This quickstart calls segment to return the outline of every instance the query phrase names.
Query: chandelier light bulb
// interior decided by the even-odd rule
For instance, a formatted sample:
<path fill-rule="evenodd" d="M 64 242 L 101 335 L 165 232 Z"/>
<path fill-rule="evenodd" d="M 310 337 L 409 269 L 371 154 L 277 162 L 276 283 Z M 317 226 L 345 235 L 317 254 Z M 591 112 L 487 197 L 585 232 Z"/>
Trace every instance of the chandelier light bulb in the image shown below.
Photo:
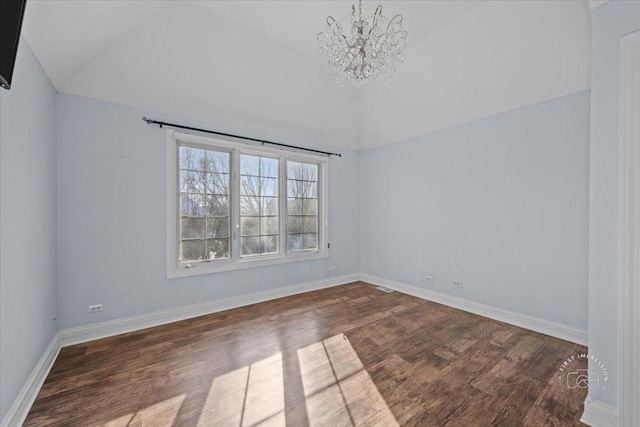
<path fill-rule="evenodd" d="M 407 44 L 407 33 L 403 28 L 403 17 L 399 15 L 394 16 L 391 20 L 387 20 L 382 13 L 382 6 L 378 5 L 373 15 L 366 17 L 362 15 L 362 0 L 360 0 L 357 14 L 354 4 L 350 14 L 340 21 L 335 20 L 331 15 L 326 18 L 327 28 L 317 36 L 320 45 L 318 51 L 321 62 L 325 68 L 334 78 L 340 86 L 350 85 L 356 87 L 361 87 L 371 84 L 381 75 L 387 80 L 403 60 L 403 53 Z"/>

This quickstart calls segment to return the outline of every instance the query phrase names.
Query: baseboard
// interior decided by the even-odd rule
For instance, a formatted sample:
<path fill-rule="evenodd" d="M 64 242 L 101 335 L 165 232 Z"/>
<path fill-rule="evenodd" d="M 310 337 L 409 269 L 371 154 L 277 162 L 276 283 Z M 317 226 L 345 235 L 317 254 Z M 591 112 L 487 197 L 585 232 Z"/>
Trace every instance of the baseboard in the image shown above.
<path fill-rule="evenodd" d="M 306 283 L 238 296 L 210 302 L 134 316 L 64 330 L 60 331 L 60 346 L 64 347 L 129 332 L 161 325 L 257 303 L 311 291 L 340 285 L 358 280 L 358 274 L 350 274 Z"/>
<path fill-rule="evenodd" d="M 26 418 L 32 405 L 36 398 L 60 350 L 60 341 L 58 332 L 53 338 L 31 373 L 26 382 L 2 421 L 0 427 L 10 427 L 21 426 Z"/>
<path fill-rule="evenodd" d="M 482 316 L 551 336 L 586 346 L 588 337 L 587 331 L 585 330 L 508 310 L 462 298 L 417 287 L 392 280 L 361 273 L 358 278 L 365 282 L 393 289 L 397 291 Z"/>
<path fill-rule="evenodd" d="M 587 398 L 584 405 L 584 411 L 580 421 L 592 427 L 617 427 L 619 424 L 618 412 L 616 408 L 598 400 Z"/>

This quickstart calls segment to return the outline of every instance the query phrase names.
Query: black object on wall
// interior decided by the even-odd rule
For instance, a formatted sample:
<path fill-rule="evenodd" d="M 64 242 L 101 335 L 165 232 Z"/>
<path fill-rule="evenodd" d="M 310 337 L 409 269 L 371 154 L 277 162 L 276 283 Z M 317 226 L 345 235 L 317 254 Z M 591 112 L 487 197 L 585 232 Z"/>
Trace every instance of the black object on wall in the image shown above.
<path fill-rule="evenodd" d="M 0 86 L 8 90 L 10 89 L 16 58 L 23 19 L 26 6 L 26 0 L 6 0 L 0 2 Z"/>
<path fill-rule="evenodd" d="M 309 148 L 296 146 L 280 143 L 249 137 L 233 134 L 210 130 L 161 121 L 159 121 L 142 117 L 142 120 L 148 124 L 157 124 L 161 128 L 164 126 L 180 129 L 190 130 L 200 132 L 222 136 L 236 138 L 261 143 L 262 145 L 266 144 L 283 147 L 290 148 L 333 156 L 342 157 L 342 154 L 317 150 Z"/>

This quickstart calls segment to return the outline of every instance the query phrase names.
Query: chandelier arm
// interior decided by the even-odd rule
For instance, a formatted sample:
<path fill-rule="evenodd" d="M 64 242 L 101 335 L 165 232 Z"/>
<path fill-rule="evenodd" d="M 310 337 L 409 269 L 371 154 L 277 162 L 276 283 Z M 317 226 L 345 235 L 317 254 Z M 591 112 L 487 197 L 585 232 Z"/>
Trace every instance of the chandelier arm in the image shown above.
<path fill-rule="evenodd" d="M 379 76 L 384 76 L 387 80 L 394 71 L 397 64 L 402 62 L 402 53 L 406 46 L 407 33 L 402 28 L 403 19 L 402 15 L 396 15 L 388 23 L 382 12 L 382 6 L 378 5 L 373 14 L 365 17 L 362 12 L 362 0 L 359 0 L 358 15 L 354 4 L 352 4 L 351 15 L 338 22 L 334 17 L 327 17 L 327 32 L 316 34 L 321 46 L 318 51 L 322 62 L 340 86 L 347 84 L 357 87 L 361 87 L 370 84 Z"/>
<path fill-rule="evenodd" d="M 388 33 L 384 33 L 377 37 L 375 42 L 373 45 L 375 50 L 379 52 L 383 51 L 382 50 L 382 46 L 384 45 L 384 41 L 381 45 L 379 41 L 383 38 L 387 38 L 388 40 Z"/>
<path fill-rule="evenodd" d="M 402 25 L 403 21 L 403 16 L 399 14 L 397 14 L 390 20 L 387 26 L 387 30 L 388 32 L 393 23 L 394 24 Z M 397 22 L 393 22 L 397 19 L 395 18 L 399 18 Z"/>

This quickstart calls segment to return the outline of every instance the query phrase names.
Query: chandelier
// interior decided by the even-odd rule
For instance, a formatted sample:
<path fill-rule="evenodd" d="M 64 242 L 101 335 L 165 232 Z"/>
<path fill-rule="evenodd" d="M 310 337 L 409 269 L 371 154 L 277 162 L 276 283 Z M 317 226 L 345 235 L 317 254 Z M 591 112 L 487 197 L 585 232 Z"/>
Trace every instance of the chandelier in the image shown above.
<path fill-rule="evenodd" d="M 388 21 L 382 14 L 382 6 L 378 5 L 373 15 L 366 17 L 362 15 L 362 0 L 359 1 L 358 15 L 353 4 L 351 13 L 341 21 L 337 21 L 331 16 L 326 17 L 327 29 L 317 35 L 320 46 L 318 51 L 321 62 L 341 87 L 347 84 L 357 87 L 365 86 L 376 80 L 378 76 L 383 76 L 387 79 L 392 75 L 397 65 L 403 62 L 403 52 L 407 43 L 407 33 L 403 28 L 403 17 L 398 14 Z"/>

